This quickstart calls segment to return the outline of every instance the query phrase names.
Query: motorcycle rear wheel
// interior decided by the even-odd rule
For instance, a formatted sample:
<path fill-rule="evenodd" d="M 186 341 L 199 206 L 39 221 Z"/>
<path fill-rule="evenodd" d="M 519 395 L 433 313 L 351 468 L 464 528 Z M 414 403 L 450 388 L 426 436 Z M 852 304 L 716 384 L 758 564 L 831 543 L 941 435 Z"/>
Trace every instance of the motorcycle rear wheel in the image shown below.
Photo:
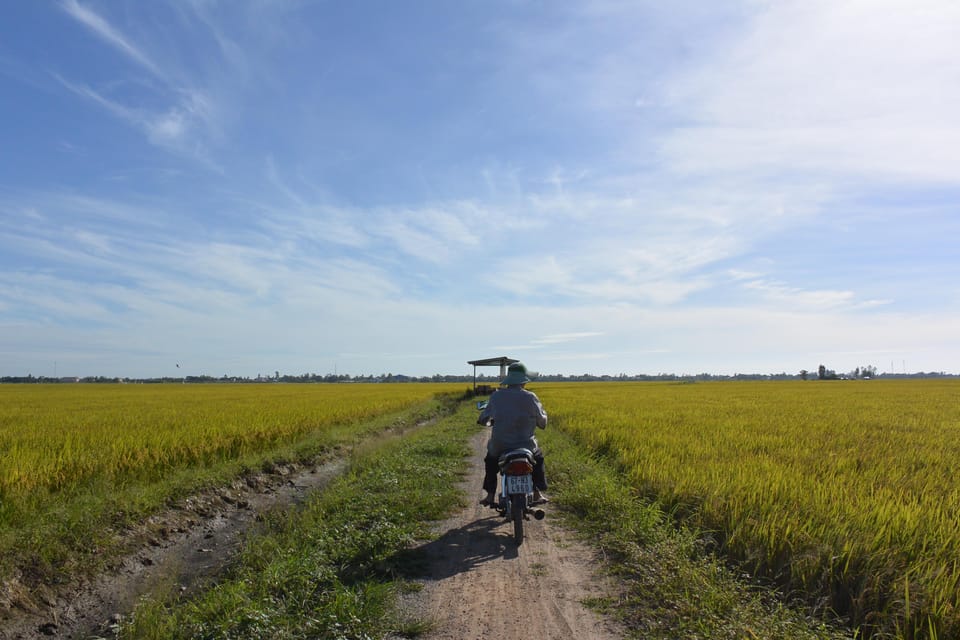
<path fill-rule="evenodd" d="M 525 496 L 521 495 L 513 495 L 510 497 L 511 503 L 511 519 L 513 520 L 514 536 L 514 541 L 517 546 L 522 544 L 524 537 L 524 526 Z"/>

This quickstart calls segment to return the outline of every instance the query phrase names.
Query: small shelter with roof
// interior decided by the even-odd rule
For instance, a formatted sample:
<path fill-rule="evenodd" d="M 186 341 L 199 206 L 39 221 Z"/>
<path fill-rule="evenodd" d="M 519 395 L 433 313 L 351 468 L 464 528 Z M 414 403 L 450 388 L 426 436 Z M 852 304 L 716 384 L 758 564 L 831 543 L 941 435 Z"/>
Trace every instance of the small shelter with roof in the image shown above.
<path fill-rule="evenodd" d="M 497 357 L 468 361 L 468 363 L 474 367 L 473 383 L 474 394 L 478 393 L 477 384 L 477 375 L 476 371 L 477 367 L 492 366 L 499 366 L 499 377 L 501 380 L 507 375 L 507 366 L 520 361 L 506 356 Z"/>

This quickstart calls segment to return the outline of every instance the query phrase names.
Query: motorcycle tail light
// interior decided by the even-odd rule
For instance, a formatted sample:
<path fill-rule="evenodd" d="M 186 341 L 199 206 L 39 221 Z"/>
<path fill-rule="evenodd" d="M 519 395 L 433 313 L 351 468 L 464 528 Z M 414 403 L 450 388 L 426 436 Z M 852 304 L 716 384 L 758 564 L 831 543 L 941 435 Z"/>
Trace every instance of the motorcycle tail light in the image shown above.
<path fill-rule="evenodd" d="M 525 475 L 533 473 L 533 467 L 527 460 L 514 460 L 509 463 L 504 470 L 505 475 Z"/>

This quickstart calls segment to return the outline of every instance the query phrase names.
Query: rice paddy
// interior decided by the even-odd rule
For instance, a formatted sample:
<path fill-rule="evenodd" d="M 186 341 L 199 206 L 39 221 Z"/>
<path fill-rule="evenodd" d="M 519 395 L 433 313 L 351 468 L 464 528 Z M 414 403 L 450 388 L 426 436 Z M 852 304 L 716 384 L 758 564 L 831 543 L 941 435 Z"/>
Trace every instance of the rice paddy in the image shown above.
<path fill-rule="evenodd" d="M 0 499 L 12 499 L 35 492 L 61 492 L 103 477 L 120 483 L 134 479 L 145 480 L 164 475 L 174 467 L 207 464 L 240 457 L 310 433 L 330 429 L 399 410 L 428 399 L 442 389 L 451 390 L 451 385 L 433 384 L 294 385 L 277 384 L 263 385 L 226 384 L 206 385 L 85 385 L 0 385 Z"/>

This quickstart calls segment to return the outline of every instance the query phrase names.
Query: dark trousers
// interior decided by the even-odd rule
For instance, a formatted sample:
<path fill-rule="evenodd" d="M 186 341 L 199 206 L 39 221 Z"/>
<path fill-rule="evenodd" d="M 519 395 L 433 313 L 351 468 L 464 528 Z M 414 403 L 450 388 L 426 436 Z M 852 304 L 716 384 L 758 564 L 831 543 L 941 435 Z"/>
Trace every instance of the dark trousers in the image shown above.
<path fill-rule="evenodd" d="M 487 453 L 484 459 L 485 469 L 485 473 L 483 483 L 483 489 L 490 493 L 494 493 L 498 490 L 497 477 L 499 471 L 498 458 Z M 545 474 L 544 457 L 542 452 L 537 452 L 534 457 L 533 483 L 535 488 L 544 492 L 547 488 L 547 484 Z"/>

